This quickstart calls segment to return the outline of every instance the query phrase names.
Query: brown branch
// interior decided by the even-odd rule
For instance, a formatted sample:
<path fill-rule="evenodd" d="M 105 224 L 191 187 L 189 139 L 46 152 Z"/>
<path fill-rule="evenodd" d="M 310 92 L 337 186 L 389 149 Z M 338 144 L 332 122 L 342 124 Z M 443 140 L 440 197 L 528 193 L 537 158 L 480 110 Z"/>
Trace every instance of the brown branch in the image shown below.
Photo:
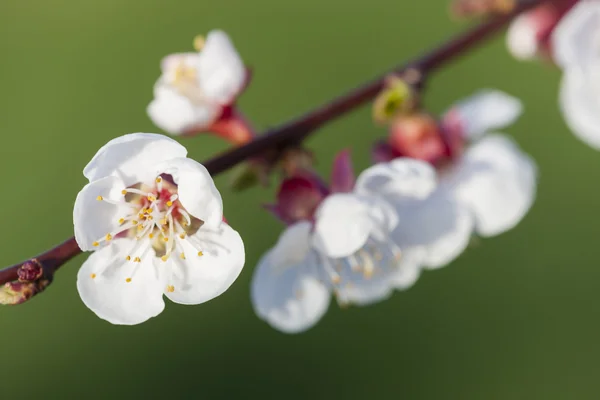
<path fill-rule="evenodd" d="M 414 68 L 424 76 L 442 66 L 492 37 L 511 21 L 516 15 L 548 0 L 521 0 L 514 10 L 507 14 L 495 17 L 453 38 L 431 51 L 401 66 L 366 84 L 338 97 L 298 118 L 285 123 L 259 136 L 251 142 L 208 160 L 203 164 L 214 176 L 250 158 L 261 154 L 269 150 L 278 150 L 298 143 L 325 124 L 355 109 L 375 97 L 383 87 L 386 77 L 392 73 L 400 74 Z M 34 258 L 43 268 L 46 273 L 52 273 L 81 252 L 73 237 L 54 248 Z M 19 280 L 19 271 L 28 262 L 23 262 L 0 270 L 0 285 Z"/>

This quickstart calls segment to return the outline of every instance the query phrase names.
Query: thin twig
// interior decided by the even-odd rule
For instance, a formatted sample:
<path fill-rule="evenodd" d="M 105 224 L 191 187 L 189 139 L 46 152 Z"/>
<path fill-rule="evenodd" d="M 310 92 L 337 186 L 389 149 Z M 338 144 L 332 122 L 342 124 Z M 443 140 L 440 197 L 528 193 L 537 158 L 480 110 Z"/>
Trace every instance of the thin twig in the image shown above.
<path fill-rule="evenodd" d="M 385 78 L 391 74 L 401 74 L 413 68 L 424 76 L 444 65 L 489 39 L 503 28 L 518 14 L 544 2 L 553 0 L 521 0 L 514 10 L 507 14 L 495 17 L 443 43 L 431 51 L 401 66 L 395 68 L 380 77 L 336 98 L 298 118 L 285 123 L 267 132 L 245 145 L 232 149 L 203 163 L 213 176 L 225 171 L 239 163 L 270 150 L 282 149 L 300 142 L 323 125 L 353 110 L 372 99 L 384 88 Z M 35 257 L 46 269 L 54 271 L 81 252 L 73 236 L 63 243 L 44 253 Z M 18 271 L 25 262 L 0 270 L 0 284 L 18 280 Z"/>

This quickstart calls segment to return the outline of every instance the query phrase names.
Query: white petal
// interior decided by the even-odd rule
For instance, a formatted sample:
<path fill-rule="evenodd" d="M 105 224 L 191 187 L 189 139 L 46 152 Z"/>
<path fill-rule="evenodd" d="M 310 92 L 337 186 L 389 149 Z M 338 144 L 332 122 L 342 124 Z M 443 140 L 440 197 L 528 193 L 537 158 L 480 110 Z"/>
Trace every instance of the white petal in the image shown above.
<path fill-rule="evenodd" d="M 551 38 L 553 55 L 556 63 L 564 68 L 571 66 L 582 66 L 598 59 L 598 45 L 600 42 L 600 4 L 596 1 L 580 1 L 563 17 L 553 32 Z"/>
<path fill-rule="evenodd" d="M 220 107 L 212 104 L 195 105 L 186 97 L 171 88 L 164 86 L 155 90 L 155 99 L 148 105 L 147 112 L 153 123 L 165 131 L 171 134 L 176 135 L 182 134 L 189 130 L 193 129 L 199 131 L 209 129 L 210 125 L 215 121 L 220 112 Z"/>
<path fill-rule="evenodd" d="M 117 239 L 111 245 L 93 253 L 84 263 L 78 272 L 77 281 L 77 287 L 82 300 L 97 316 L 113 324 L 126 325 L 132 325 L 141 323 L 161 313 L 164 308 L 164 302 L 162 296 L 166 283 L 164 277 L 160 275 L 160 271 L 154 263 L 155 258 L 149 251 L 140 264 L 125 260 L 126 252 L 135 243 L 127 239 Z M 125 280 L 131 278 L 130 283 Z"/>
<path fill-rule="evenodd" d="M 428 196 L 435 188 L 437 183 L 436 173 L 431 165 L 423 161 L 407 158 L 398 158 L 390 162 L 377 164 L 367 169 L 361 173 L 357 179 L 355 189 L 357 193 L 369 195 L 378 195 L 399 197 L 423 198 Z"/>
<path fill-rule="evenodd" d="M 315 220 L 315 230 L 313 238 L 313 244 L 328 257 L 343 257 L 352 254 L 364 245 L 375 225 L 374 221 L 369 212 L 369 203 L 354 194 L 340 193 L 328 196 L 317 209 Z"/>
<path fill-rule="evenodd" d="M 172 82 L 176 80 L 177 76 L 178 70 L 183 66 L 187 68 L 196 68 L 199 58 L 199 53 L 193 52 L 187 52 L 183 53 L 177 53 L 171 54 L 167 56 L 162 59 L 160 64 L 161 70 L 167 81 Z"/>
<path fill-rule="evenodd" d="M 448 264 L 461 254 L 468 246 L 474 226 L 473 218 L 468 209 L 456 200 L 450 192 L 440 187 L 428 198 L 421 200 L 410 199 L 393 203 L 399 215 L 399 224 L 392 234 L 393 241 L 403 250 L 403 254 L 415 252 L 423 256 L 421 262 L 424 267 L 431 268 L 438 268 Z"/>
<path fill-rule="evenodd" d="M 489 135 L 476 144 L 470 147 L 461 161 L 454 175 L 449 177 L 449 184 L 454 188 L 458 199 L 470 208 L 475 217 L 477 233 L 482 236 L 494 236 L 512 228 L 523 218 L 531 206 L 535 198 L 537 173 L 535 163 L 529 156 L 522 152 L 512 140 L 506 137 L 498 135 Z"/>
<path fill-rule="evenodd" d="M 159 165 L 155 169 L 156 174 L 163 173 L 170 174 L 178 186 L 178 192 L 179 200 L 183 206 L 190 214 L 204 222 L 205 226 L 212 228 L 219 228 L 223 217 L 223 205 L 221 196 L 215 185 L 211 175 L 203 165 L 193 160 L 186 158 L 176 158 Z"/>
<path fill-rule="evenodd" d="M 190 238 L 181 241 L 186 260 L 181 259 L 178 254 L 174 254 L 169 261 L 172 271 L 168 284 L 173 287 L 174 291 L 165 293 L 170 300 L 182 304 L 199 304 L 219 296 L 229 288 L 241 273 L 245 260 L 244 244 L 239 234 L 224 222 L 218 230 L 208 230 L 201 227 L 191 239 L 198 244 L 190 245 Z M 203 256 L 198 256 L 198 250 L 203 252 Z"/>
<path fill-rule="evenodd" d="M 371 237 L 365 246 L 351 256 L 327 260 L 323 258 L 323 263 L 328 274 L 338 300 L 341 304 L 366 305 L 381 301 L 387 298 L 392 294 L 394 289 L 405 289 L 413 285 L 419 276 L 420 259 L 417 252 L 405 253 L 388 240 L 381 240 Z"/>
<path fill-rule="evenodd" d="M 482 90 L 477 93 L 455 105 L 449 112 L 456 113 L 463 129 L 463 134 L 470 139 L 478 138 L 483 134 L 492 130 L 504 127 L 513 123 L 522 114 L 522 103 L 518 99 L 500 91 L 494 90 Z"/>
<path fill-rule="evenodd" d="M 75 202 L 73 214 L 73 219 L 75 238 L 80 248 L 84 251 L 96 250 L 98 248 L 93 246 L 94 242 L 104 237 L 109 233 L 113 234 L 119 225 L 119 219 L 128 214 L 130 209 L 125 205 L 114 205 L 104 201 L 98 201 L 98 196 L 114 201 L 120 201 L 123 197 L 121 192 L 125 187 L 124 183 L 117 177 L 112 176 L 108 176 L 92 182 L 86 185 L 78 194 Z"/>
<path fill-rule="evenodd" d="M 281 237 L 277 245 L 263 257 L 255 269 L 251 284 L 251 300 L 256 314 L 278 330 L 288 333 L 297 333 L 308 329 L 315 325 L 326 312 L 330 301 L 330 294 L 328 288 L 320 282 L 317 267 L 317 260 L 314 252 L 310 252 L 309 244 L 310 224 L 306 222 L 301 222 L 288 228 Z"/>
<path fill-rule="evenodd" d="M 516 58 L 520 60 L 530 60 L 536 57 L 539 44 L 537 36 L 536 28 L 531 15 L 525 13 L 516 17 L 510 25 L 507 31 L 506 42 L 510 53 Z"/>
<path fill-rule="evenodd" d="M 174 158 L 187 156 L 187 150 L 177 142 L 163 135 L 144 133 L 134 133 L 125 135 L 112 140 L 102 147 L 84 169 L 83 174 L 90 182 L 108 176 L 116 176 L 121 178 L 126 186 L 141 182 L 148 182 L 154 179 L 154 168 L 157 163 Z"/>
<path fill-rule="evenodd" d="M 226 33 L 221 31 L 211 31 L 208 35 L 205 45 L 200 54 L 198 62 L 198 79 L 200 87 L 204 95 L 211 100 L 224 105 L 229 104 L 234 101 L 237 95 L 243 87 L 246 77 L 246 71 L 243 62 Z"/>
<path fill-rule="evenodd" d="M 566 122 L 575 135 L 588 144 L 596 149 L 600 149 L 600 76 L 598 72 L 591 72 L 578 67 L 571 67 L 565 71 L 561 84 L 560 97 L 560 105 Z"/>

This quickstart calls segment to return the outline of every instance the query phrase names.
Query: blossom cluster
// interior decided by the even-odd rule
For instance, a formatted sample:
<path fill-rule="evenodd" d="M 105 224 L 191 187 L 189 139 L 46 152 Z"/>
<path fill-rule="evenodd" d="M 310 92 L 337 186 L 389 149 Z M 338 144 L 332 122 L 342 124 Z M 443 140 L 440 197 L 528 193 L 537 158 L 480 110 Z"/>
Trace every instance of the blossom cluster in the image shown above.
<path fill-rule="evenodd" d="M 418 80 L 399 75 L 389 77 L 373 105 L 373 121 L 384 126 L 387 134 L 372 144 L 373 165 L 355 175 L 349 150 L 340 151 L 333 161 L 329 180 L 322 179 L 312 166 L 308 150 L 296 147 L 286 163 L 281 163 L 283 151 L 259 154 L 247 161 L 261 166 L 264 176 L 275 170 L 282 173 L 275 201 L 263 207 L 285 226 L 275 245 L 259 259 L 252 273 L 250 297 L 256 315 L 275 329 L 293 334 L 312 328 L 326 313 L 333 297 L 340 306 L 364 306 L 379 302 L 414 285 L 423 271 L 445 267 L 466 251 L 473 237 L 493 237 L 516 227 L 534 204 L 538 182 L 537 164 L 511 137 L 499 132 L 517 121 L 524 108 L 520 100 L 499 90 L 485 89 L 455 103 L 439 116 L 431 113 L 421 104 Z M 77 286 L 81 299 L 97 316 L 113 324 L 136 325 L 160 314 L 165 307 L 164 296 L 177 304 L 201 304 L 224 293 L 240 275 L 246 261 L 243 239 L 225 220 L 221 195 L 207 167 L 187 157 L 187 150 L 179 142 L 162 134 L 132 133 L 111 140 L 96 153 L 82 172 L 88 182 L 76 197 L 73 214 L 74 236 L 80 250 L 93 252 L 78 271 Z M 161 74 L 154 86 L 154 98 L 147 107 L 148 118 L 169 135 L 188 137 L 211 132 L 239 147 L 255 140 L 255 133 L 236 108 L 236 101 L 250 82 L 251 75 L 226 32 L 214 31 L 194 39 L 194 52 L 170 54 L 160 62 Z M 600 2 L 589 0 L 559 0 L 546 2 L 514 19 L 507 35 L 508 49 L 519 59 L 543 58 L 563 69 L 559 103 L 567 123 L 576 135 L 592 146 L 600 149 L 600 76 L 595 69 L 600 60 Z M 36 277 L 44 273 L 39 266 Z"/>

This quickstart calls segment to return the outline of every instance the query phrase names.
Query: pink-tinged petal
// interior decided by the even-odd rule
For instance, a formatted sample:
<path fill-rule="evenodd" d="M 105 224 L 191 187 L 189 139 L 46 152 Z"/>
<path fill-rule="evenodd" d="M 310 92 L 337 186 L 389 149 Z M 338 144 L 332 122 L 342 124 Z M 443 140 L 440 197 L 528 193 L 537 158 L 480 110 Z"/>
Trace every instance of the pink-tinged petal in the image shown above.
<path fill-rule="evenodd" d="M 339 152 L 335 158 L 332 171 L 330 188 L 332 193 L 340 192 L 342 193 L 347 192 L 351 192 L 354 186 L 355 181 L 355 177 L 353 169 L 352 162 L 349 149 Z"/>

